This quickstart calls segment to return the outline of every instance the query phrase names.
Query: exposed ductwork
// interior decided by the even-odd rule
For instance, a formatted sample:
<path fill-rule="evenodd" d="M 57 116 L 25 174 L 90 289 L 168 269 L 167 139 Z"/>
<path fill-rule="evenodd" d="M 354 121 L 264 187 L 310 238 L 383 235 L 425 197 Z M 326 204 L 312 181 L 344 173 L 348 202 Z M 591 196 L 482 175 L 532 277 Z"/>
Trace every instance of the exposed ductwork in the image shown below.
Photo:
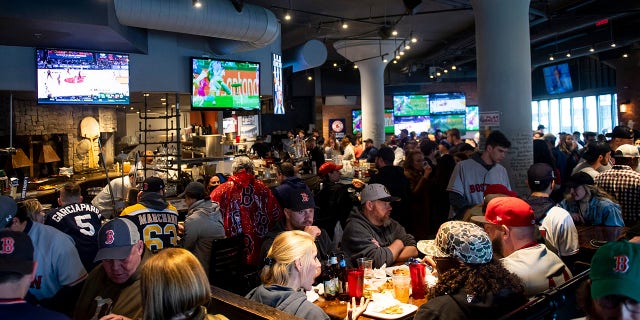
<path fill-rule="evenodd" d="M 114 0 L 116 15 L 121 24 L 134 27 L 196 35 L 226 39 L 249 42 L 253 47 L 258 48 L 264 47 L 270 44 L 280 36 L 280 23 L 272 12 L 260 6 L 245 4 L 242 12 L 238 12 L 229 0 L 209 0 L 200 8 L 193 8 L 191 1 L 165 0 Z"/>
<path fill-rule="evenodd" d="M 327 50 L 325 44 L 318 40 L 313 39 L 308 41 L 305 43 L 287 50 L 283 52 L 283 68 L 293 66 L 293 72 L 301 71 L 321 66 L 326 61 L 327 55 Z"/>

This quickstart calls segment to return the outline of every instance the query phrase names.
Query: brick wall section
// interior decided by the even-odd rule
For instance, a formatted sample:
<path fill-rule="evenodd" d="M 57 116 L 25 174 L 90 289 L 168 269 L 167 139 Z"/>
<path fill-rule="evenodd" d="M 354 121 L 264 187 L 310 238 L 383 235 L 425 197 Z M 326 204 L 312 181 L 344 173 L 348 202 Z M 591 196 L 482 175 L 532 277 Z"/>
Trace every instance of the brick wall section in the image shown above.
<path fill-rule="evenodd" d="M 86 106 L 48 105 L 37 105 L 35 101 L 22 101 L 19 103 L 14 103 L 14 119 L 15 133 L 17 136 L 24 135 L 30 136 L 35 135 L 41 135 L 56 134 L 66 136 L 63 140 L 64 154 L 60 156 L 63 162 L 60 166 L 68 167 L 73 166 L 74 172 L 78 172 L 87 167 L 88 161 L 88 157 L 79 157 L 76 152 L 77 145 L 84 139 L 80 136 L 80 124 L 83 118 L 88 117 L 94 117 L 99 123 L 101 132 L 116 132 L 117 124 L 116 110 L 108 107 Z M 99 154 L 98 143 L 97 139 L 93 141 L 93 149 L 96 156 Z M 18 146 L 24 149 L 26 146 Z"/>

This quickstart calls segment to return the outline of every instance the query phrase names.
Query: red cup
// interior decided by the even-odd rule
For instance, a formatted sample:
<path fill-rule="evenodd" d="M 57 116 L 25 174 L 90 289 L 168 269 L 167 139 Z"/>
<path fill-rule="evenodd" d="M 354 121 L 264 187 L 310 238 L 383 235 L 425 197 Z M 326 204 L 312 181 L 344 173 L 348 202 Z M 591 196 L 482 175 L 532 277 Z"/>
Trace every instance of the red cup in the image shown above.
<path fill-rule="evenodd" d="M 350 297 L 355 297 L 358 299 L 363 296 L 364 274 L 364 270 L 356 268 L 351 268 L 347 270 L 348 293 Z"/>
<path fill-rule="evenodd" d="M 409 265 L 411 281 L 412 289 L 412 297 L 415 299 L 425 299 L 425 284 L 426 268 L 424 264 L 418 263 L 411 263 Z"/>

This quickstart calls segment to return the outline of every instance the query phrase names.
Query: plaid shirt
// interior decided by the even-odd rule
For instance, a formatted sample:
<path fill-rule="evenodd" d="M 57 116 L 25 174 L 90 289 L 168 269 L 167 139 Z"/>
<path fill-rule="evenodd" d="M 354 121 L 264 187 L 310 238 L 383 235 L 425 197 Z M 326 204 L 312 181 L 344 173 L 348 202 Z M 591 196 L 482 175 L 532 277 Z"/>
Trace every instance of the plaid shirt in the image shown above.
<path fill-rule="evenodd" d="M 625 224 L 629 226 L 633 225 L 640 220 L 640 173 L 633 170 L 630 166 L 624 165 L 615 165 L 609 170 L 603 172 L 595 178 L 595 184 L 616 198 L 621 207 L 623 217 Z"/>

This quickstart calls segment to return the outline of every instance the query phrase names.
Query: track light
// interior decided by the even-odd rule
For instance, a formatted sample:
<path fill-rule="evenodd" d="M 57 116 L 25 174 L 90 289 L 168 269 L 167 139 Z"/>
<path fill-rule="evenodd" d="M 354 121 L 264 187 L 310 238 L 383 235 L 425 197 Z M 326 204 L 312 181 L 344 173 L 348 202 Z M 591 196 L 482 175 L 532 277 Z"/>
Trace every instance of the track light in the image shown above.
<path fill-rule="evenodd" d="M 443 71 L 444 73 L 448 73 L 448 69 L 444 69 Z"/>
<path fill-rule="evenodd" d="M 416 43 L 418 41 L 416 37 L 412 37 L 411 40 L 412 43 Z"/>
<path fill-rule="evenodd" d="M 401 58 L 399 54 L 396 53 L 395 59 L 397 60 Z"/>
<path fill-rule="evenodd" d="M 567 58 L 570 58 L 571 57 L 571 53 L 569 51 L 566 55 Z"/>
<path fill-rule="evenodd" d="M 291 16 L 289 12 L 286 12 L 284 18 L 286 21 L 290 21 L 291 20 Z"/>
<path fill-rule="evenodd" d="M 397 60 L 393 60 L 393 63 L 396 64 L 397 64 Z"/>
<path fill-rule="evenodd" d="M 554 58 L 552 54 L 550 57 L 549 55 L 549 60 L 552 61 L 554 61 Z"/>
<path fill-rule="evenodd" d="M 616 45 L 613 41 L 610 46 L 613 48 L 617 47 L 616 46 Z"/>
<path fill-rule="evenodd" d="M 307 78 L 308 81 L 312 81 L 313 79 L 314 78 L 310 75 L 308 75 Z"/>
<path fill-rule="evenodd" d="M 452 65 L 451 68 L 452 70 L 456 70 L 457 68 L 457 66 L 456 65 Z"/>
<path fill-rule="evenodd" d="M 589 50 L 589 52 L 594 52 L 595 50 L 592 46 Z"/>
<path fill-rule="evenodd" d="M 348 26 L 347 22 L 343 20 L 342 23 L 342 27 L 343 29 L 347 29 L 348 27 Z"/>
<path fill-rule="evenodd" d="M 202 6 L 202 2 L 199 0 L 192 0 L 192 3 L 193 7 L 197 8 L 201 8 Z"/>
<path fill-rule="evenodd" d="M 624 58 L 628 58 L 628 54 L 626 53 L 625 53 L 621 56 Z"/>
<path fill-rule="evenodd" d="M 382 59 L 383 63 L 387 63 L 388 61 L 386 57 L 383 57 Z"/>
<path fill-rule="evenodd" d="M 410 50 L 411 48 L 412 47 L 408 44 L 407 44 L 404 46 L 405 50 Z"/>
<path fill-rule="evenodd" d="M 333 67 L 338 67 L 338 65 L 335 61 L 333 64 Z"/>
<path fill-rule="evenodd" d="M 354 69 L 358 69 L 358 67 L 355 63 L 353 67 Z"/>
<path fill-rule="evenodd" d="M 436 76 L 439 76 L 437 77 L 441 76 L 441 73 L 440 72 L 436 72 Z"/>
<path fill-rule="evenodd" d="M 394 36 L 397 36 L 398 34 L 397 30 L 394 29 L 392 32 L 393 37 Z"/>

